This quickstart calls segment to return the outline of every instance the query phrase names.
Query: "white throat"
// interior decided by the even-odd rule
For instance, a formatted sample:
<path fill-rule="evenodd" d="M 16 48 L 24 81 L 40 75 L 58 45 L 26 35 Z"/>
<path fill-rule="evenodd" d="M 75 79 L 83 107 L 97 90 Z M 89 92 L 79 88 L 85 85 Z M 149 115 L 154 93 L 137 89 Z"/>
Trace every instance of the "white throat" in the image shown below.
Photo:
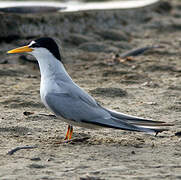
<path fill-rule="evenodd" d="M 64 80 L 62 81 L 71 80 L 70 76 L 68 74 L 65 69 L 63 64 L 57 59 L 53 56 L 51 52 L 50 52 L 45 48 L 38 48 L 31 52 L 31 53 L 37 60 L 39 64 L 41 76 L 41 79 L 54 78 L 56 79 L 57 75 L 59 77 L 57 78 Z"/>

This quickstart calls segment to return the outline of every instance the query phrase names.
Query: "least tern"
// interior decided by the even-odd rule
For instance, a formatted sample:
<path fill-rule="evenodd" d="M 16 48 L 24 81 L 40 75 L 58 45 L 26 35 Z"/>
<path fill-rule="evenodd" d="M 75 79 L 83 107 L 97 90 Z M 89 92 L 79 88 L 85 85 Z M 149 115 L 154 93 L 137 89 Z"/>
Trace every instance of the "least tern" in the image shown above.
<path fill-rule="evenodd" d="M 68 123 L 68 128 L 65 139 L 70 140 L 72 136 L 73 130 L 73 125 L 89 128 L 110 128 L 133 131 L 152 133 L 156 134 L 165 130 L 167 130 L 159 127 L 170 125 L 162 121 L 155 121 L 128 115 L 104 108 L 92 97 L 77 85 L 71 78 L 64 67 L 58 47 L 56 43 L 53 39 L 48 37 L 44 37 L 33 41 L 28 45 L 8 51 L 7 53 L 21 53 L 26 52 L 33 55 L 37 60 L 39 64 L 41 76 L 40 91 L 41 99 L 44 105 L 60 119 Z"/>

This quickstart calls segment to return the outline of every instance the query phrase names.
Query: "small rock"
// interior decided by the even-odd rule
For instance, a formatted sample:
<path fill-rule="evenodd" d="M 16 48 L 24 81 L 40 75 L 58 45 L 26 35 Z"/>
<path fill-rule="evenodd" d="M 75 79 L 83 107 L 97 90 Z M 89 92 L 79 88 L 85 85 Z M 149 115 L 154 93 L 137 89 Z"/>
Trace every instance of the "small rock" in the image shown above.
<path fill-rule="evenodd" d="M 175 136 L 177 136 L 181 137 L 181 131 L 177 132 L 176 131 Z"/>
<path fill-rule="evenodd" d="M 27 167 L 32 168 L 40 169 L 45 168 L 45 166 L 37 164 L 32 164 Z"/>
<path fill-rule="evenodd" d="M 39 157 L 35 157 L 30 159 L 32 161 L 41 161 L 41 158 Z"/>
<path fill-rule="evenodd" d="M 157 105 L 157 103 L 155 102 L 144 102 L 145 104 L 152 105 Z"/>
<path fill-rule="evenodd" d="M 131 151 L 131 154 L 136 154 L 135 151 Z"/>
<path fill-rule="evenodd" d="M 28 116 L 34 114 L 34 112 L 31 112 L 25 111 L 24 110 L 23 115 Z"/>

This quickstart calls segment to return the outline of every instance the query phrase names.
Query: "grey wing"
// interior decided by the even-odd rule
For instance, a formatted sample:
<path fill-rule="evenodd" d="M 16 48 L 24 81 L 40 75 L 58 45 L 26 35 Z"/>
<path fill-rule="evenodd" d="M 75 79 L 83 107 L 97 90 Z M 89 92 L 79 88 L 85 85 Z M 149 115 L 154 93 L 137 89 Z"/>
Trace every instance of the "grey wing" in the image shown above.
<path fill-rule="evenodd" d="M 72 120 L 77 122 L 86 121 L 93 121 L 97 119 L 104 119 L 102 120 L 110 119 L 111 115 L 107 112 L 94 103 L 91 103 L 91 100 L 87 99 L 85 100 L 87 101 L 82 100 L 85 98 L 78 96 L 72 95 L 68 93 L 48 93 L 45 97 L 46 102 L 50 109 L 54 112 L 56 116 L 61 116 L 67 119 Z"/>
<path fill-rule="evenodd" d="M 127 123 L 121 120 L 119 120 L 111 116 L 112 115 L 96 103 L 95 105 L 95 99 L 92 103 L 92 99 L 89 99 L 89 95 L 88 97 L 87 94 L 81 94 L 85 92 L 80 92 L 82 93 L 78 96 L 72 95 L 68 93 L 50 93 L 45 96 L 46 102 L 50 109 L 54 112 L 56 116 L 61 116 L 67 119 L 77 122 L 81 122 L 98 126 L 105 127 L 120 129 L 134 131 L 139 131 L 152 132 L 152 130 L 146 130 L 148 129 L 138 127 Z"/>

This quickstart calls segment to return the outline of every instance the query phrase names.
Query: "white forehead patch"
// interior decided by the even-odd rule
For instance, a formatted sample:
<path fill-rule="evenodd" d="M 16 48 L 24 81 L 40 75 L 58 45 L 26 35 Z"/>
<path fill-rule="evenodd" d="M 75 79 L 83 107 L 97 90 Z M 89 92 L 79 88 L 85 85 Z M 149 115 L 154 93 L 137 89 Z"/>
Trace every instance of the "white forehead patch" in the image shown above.
<path fill-rule="evenodd" d="M 36 43 L 34 42 L 36 41 L 31 41 L 29 45 L 27 46 L 30 46 Z"/>

